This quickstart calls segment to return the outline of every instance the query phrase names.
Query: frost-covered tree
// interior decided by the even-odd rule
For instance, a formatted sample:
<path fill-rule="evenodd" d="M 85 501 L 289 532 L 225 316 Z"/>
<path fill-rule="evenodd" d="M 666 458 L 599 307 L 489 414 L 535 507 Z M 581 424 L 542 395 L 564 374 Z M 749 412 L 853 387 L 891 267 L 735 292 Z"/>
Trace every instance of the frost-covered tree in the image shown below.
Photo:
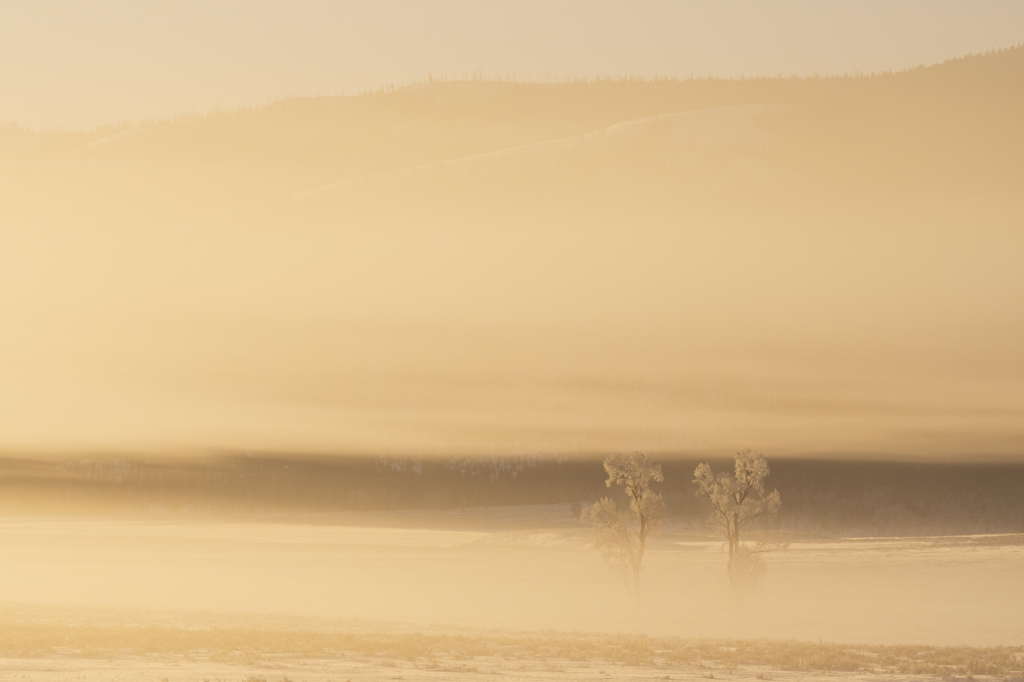
<path fill-rule="evenodd" d="M 629 455 L 616 455 L 606 460 L 603 465 L 608 475 L 605 486 L 622 485 L 628 502 L 628 509 L 620 509 L 613 499 L 605 497 L 591 505 L 582 515 L 582 519 L 593 522 L 597 529 L 597 539 L 595 545 L 612 567 L 621 574 L 637 605 L 641 602 L 640 573 L 649 535 L 656 530 L 664 516 L 664 505 L 661 495 L 652 490 L 651 484 L 665 480 L 660 465 L 653 464 L 643 452 Z"/>
<path fill-rule="evenodd" d="M 721 472 L 716 474 L 707 463 L 700 464 L 695 471 L 696 495 L 705 497 L 710 501 L 712 509 L 712 522 L 722 533 L 728 544 L 728 569 L 731 580 L 736 584 L 757 560 L 757 554 L 774 548 L 775 543 L 767 543 L 750 550 L 741 543 L 740 533 L 745 526 L 756 519 L 775 517 L 781 505 L 781 498 L 777 490 L 767 494 L 764 489 L 764 479 L 771 473 L 763 454 L 753 454 L 748 448 L 736 454 L 734 473 Z"/>

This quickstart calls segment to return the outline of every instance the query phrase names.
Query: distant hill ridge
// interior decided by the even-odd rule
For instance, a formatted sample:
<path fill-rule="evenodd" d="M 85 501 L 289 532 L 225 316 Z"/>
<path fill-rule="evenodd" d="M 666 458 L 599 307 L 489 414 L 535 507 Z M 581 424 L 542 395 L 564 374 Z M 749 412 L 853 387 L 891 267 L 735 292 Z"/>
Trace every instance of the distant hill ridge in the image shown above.
<path fill-rule="evenodd" d="M 134 126 L 132 135 L 120 128 L 99 129 L 91 133 L 31 134 L 9 129 L 0 133 L 0 151 L 31 145 L 25 137 L 48 138 L 48 146 L 104 158 L 192 161 L 211 156 L 264 165 L 315 167 L 340 176 L 394 169 L 594 131 L 628 119 L 743 104 L 773 104 L 787 107 L 791 113 L 771 122 L 779 134 L 778 161 L 848 178 L 864 173 L 865 164 L 883 165 L 880 156 L 899 166 L 887 179 L 925 174 L 932 183 L 956 165 L 966 173 L 953 172 L 961 182 L 976 177 L 979 172 L 990 178 L 1019 173 L 1023 137 L 1018 124 L 1024 114 L 1024 47 L 1019 46 L 897 72 L 850 76 L 670 80 L 604 79 L 564 83 L 522 83 L 499 81 L 435 81 L 351 96 L 287 98 L 259 108 L 222 112 Z"/>

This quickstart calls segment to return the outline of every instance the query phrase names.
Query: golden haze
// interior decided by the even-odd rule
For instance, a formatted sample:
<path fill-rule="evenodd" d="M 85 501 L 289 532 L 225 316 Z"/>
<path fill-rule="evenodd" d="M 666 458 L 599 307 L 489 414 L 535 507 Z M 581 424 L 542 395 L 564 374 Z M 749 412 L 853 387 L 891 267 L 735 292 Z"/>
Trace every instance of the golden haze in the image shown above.
<path fill-rule="evenodd" d="M 1018 271 L 1024 51 L 1017 48 L 904 72 L 869 77 L 564 83 L 434 82 L 358 96 L 284 100 L 262 108 L 91 132 L 33 133 L 9 126 L 0 135 L 5 231 L 0 294 L 5 320 L 0 448 L 27 453 L 247 450 L 426 454 L 587 453 L 631 450 L 728 453 L 739 443 L 758 443 L 774 453 L 946 458 L 1015 456 L 1022 446 L 1021 290 Z"/>

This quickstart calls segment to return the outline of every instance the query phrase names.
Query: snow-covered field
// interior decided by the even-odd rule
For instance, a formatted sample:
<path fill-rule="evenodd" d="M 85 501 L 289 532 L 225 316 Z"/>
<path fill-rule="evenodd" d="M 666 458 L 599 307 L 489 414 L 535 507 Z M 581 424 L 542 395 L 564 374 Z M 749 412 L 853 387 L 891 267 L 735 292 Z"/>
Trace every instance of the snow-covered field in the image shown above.
<path fill-rule="evenodd" d="M 0 660 L 0 680 L 244 679 L 248 675 L 268 680 L 461 679 L 497 673 L 515 679 L 687 679 L 696 677 L 799 679 L 809 671 L 788 670 L 763 654 L 730 663 L 692 654 L 658 654 L 658 644 L 645 644 L 653 653 L 638 662 L 590 649 L 562 660 L 555 652 L 502 642 L 507 633 L 550 632 L 562 637 L 659 638 L 839 643 L 840 651 L 883 645 L 994 647 L 1024 645 L 1024 536 L 837 539 L 796 538 L 787 549 L 769 556 L 767 571 L 756 588 L 736 595 L 727 587 L 720 543 L 669 525 L 645 559 L 645 605 L 637 614 L 625 589 L 589 546 L 590 532 L 571 519 L 566 505 L 529 508 L 347 515 L 298 523 L 149 521 L 9 518 L 0 522 L 0 611 L 6 658 Z M 460 653 L 443 643 L 389 655 L 387 647 L 337 647 L 329 654 L 212 641 L 204 647 L 201 634 L 217 619 L 233 619 L 230 627 L 298 633 L 400 630 L 414 639 L 436 631 L 492 640 Z M 193 637 L 189 646 L 149 649 L 135 640 L 110 640 L 110 613 L 132 615 L 128 628 L 163 627 L 156 639 Z M 878 674 L 895 675 L 900 669 L 879 664 Z M 66 642 L 47 641 L 67 628 Z M 863 670 L 840 673 L 852 677 L 868 675 Z"/>
<path fill-rule="evenodd" d="M 341 681 L 354 682 L 393 680 L 423 681 L 492 679 L 497 675 L 507 681 L 550 680 L 695 680 L 699 679 L 804 681 L 813 679 L 856 680 L 917 680 L 938 678 L 933 674 L 894 673 L 888 670 L 866 671 L 833 671 L 781 670 L 773 666 L 754 665 L 728 668 L 711 664 L 700 666 L 685 664 L 635 665 L 533 659 L 513 662 L 494 656 L 476 657 L 468 661 L 435 661 L 427 665 L 387 659 L 354 657 L 334 658 L 281 657 L 261 663 L 240 664 L 215 662 L 186 656 L 139 657 L 116 658 L 4 659 L 0 681 L 31 680 L 98 682 L 130 680 L 151 680 L 162 682 L 210 681 L 271 682 Z"/>

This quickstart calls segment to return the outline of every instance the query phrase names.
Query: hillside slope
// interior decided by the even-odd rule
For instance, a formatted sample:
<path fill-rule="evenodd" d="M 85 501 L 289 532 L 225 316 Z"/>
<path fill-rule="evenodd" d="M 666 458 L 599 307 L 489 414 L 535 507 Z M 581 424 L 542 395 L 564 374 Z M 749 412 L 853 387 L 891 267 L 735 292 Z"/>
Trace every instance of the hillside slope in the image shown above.
<path fill-rule="evenodd" d="M 0 198 L 4 206 L 6 248 L 0 256 L 0 300 L 10 332 L 0 340 L 5 382 L 0 391 L 0 448 L 29 452 L 253 450 L 435 454 L 602 452 L 621 449 L 725 453 L 748 444 L 779 454 L 907 455 L 925 457 L 1018 457 L 1024 450 L 1020 254 L 1024 49 L 1014 49 L 902 73 L 850 78 L 540 84 L 442 82 L 354 97 L 283 101 L 261 109 L 86 133 L 0 132 Z"/>

